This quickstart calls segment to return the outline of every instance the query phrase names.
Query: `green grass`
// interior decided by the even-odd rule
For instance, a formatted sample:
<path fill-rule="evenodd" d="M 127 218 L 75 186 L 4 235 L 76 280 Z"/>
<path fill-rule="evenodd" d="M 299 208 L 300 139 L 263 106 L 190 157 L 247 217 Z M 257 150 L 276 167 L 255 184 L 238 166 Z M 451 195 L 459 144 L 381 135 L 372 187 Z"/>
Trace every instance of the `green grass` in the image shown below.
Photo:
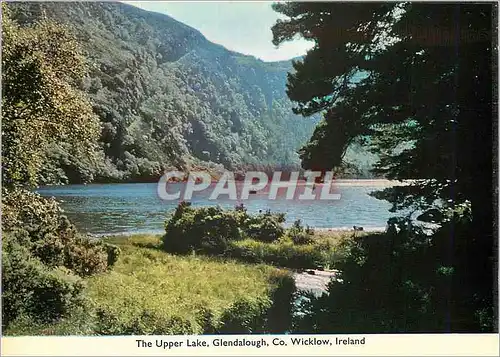
<path fill-rule="evenodd" d="M 290 238 L 286 235 L 277 241 L 271 243 L 267 243 L 249 239 L 231 242 L 232 246 L 230 255 L 241 260 L 256 263 L 264 263 L 276 266 L 297 269 L 323 268 L 328 269 L 334 268 L 337 262 L 342 259 L 345 254 L 343 246 L 343 242 L 352 237 L 352 232 L 336 232 L 316 232 L 313 236 L 313 241 L 309 244 L 294 244 Z"/>
<path fill-rule="evenodd" d="M 128 323 L 145 311 L 156 316 L 179 318 L 196 326 L 198 317 L 203 310 L 209 310 L 214 314 L 216 319 L 235 302 L 243 299 L 254 300 L 269 296 L 273 288 L 272 279 L 278 272 L 275 268 L 263 265 L 248 265 L 233 261 L 216 259 L 204 256 L 175 256 L 153 248 L 142 248 L 142 246 L 154 247 L 160 243 L 160 237 L 144 235 L 125 238 L 115 237 L 106 241 L 119 246 L 122 251 L 122 255 L 111 272 L 88 278 L 88 293 L 95 305 L 118 317 L 123 323 Z"/>
<path fill-rule="evenodd" d="M 88 307 L 56 323 L 37 325 L 28 319 L 21 319 L 10 326 L 6 335 L 93 335 L 170 334 L 285 332 L 290 314 L 289 306 L 292 302 L 293 280 L 287 268 L 297 269 L 318 267 L 333 268 L 336 262 L 343 257 L 342 243 L 352 237 L 352 232 L 315 232 L 312 244 L 296 245 L 286 235 L 277 242 L 265 243 L 249 239 L 231 242 L 231 248 L 225 258 L 202 255 L 173 255 L 162 251 L 161 235 L 114 236 L 103 239 L 108 243 L 118 246 L 121 252 L 117 261 L 111 270 L 85 279 L 87 286 Z"/>
<path fill-rule="evenodd" d="M 127 237 L 109 237 L 104 240 L 119 247 L 122 252 L 112 270 L 86 279 L 87 309 L 74 311 L 73 315 L 52 324 L 37 324 L 26 318 L 21 318 L 10 326 L 7 335 L 106 335 L 160 334 L 242 333 L 261 332 L 277 327 L 268 321 L 275 317 L 283 320 L 288 313 L 284 301 L 292 296 L 293 280 L 288 272 L 263 264 L 247 264 L 233 260 L 196 255 L 180 256 L 168 254 L 160 249 L 160 236 L 148 235 L 136 235 Z"/>

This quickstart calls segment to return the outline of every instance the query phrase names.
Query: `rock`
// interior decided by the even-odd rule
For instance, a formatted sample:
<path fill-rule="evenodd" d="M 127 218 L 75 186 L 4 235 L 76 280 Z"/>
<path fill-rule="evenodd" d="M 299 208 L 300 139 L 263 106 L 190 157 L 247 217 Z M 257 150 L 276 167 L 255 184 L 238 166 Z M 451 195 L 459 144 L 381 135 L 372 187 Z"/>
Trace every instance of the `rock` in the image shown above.
<path fill-rule="evenodd" d="M 308 291 L 312 293 L 317 296 L 320 296 L 327 291 L 327 286 L 331 279 L 335 279 L 336 275 L 339 272 L 335 270 L 310 270 L 300 273 L 294 273 L 294 278 L 297 290 L 302 291 Z"/>

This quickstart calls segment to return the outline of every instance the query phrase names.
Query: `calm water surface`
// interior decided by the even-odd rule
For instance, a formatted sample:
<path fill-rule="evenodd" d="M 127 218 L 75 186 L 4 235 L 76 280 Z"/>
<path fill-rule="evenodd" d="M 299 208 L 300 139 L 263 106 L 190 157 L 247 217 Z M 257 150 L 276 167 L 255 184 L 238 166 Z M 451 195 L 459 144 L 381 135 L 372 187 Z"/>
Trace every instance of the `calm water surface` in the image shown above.
<path fill-rule="evenodd" d="M 157 194 L 157 183 L 135 184 L 96 184 L 41 187 L 38 192 L 45 196 L 53 196 L 60 202 L 67 215 L 81 231 L 94 234 L 143 233 L 148 232 L 160 233 L 164 231 L 165 216 L 174 209 L 178 202 L 161 200 Z M 343 186 L 336 188 L 342 197 L 338 201 L 309 201 L 269 200 L 266 195 L 252 195 L 250 200 L 244 202 L 250 214 L 267 209 L 286 213 L 287 225 L 297 219 L 301 219 L 304 224 L 319 228 L 344 228 L 351 229 L 353 225 L 363 226 L 367 229 L 378 229 L 385 226 L 390 215 L 388 203 L 369 196 L 368 193 L 381 188 L 374 186 Z M 210 192 L 195 195 L 191 201 L 194 206 L 219 205 L 226 208 L 233 208 L 239 202 L 226 199 L 214 201 L 208 199 Z"/>

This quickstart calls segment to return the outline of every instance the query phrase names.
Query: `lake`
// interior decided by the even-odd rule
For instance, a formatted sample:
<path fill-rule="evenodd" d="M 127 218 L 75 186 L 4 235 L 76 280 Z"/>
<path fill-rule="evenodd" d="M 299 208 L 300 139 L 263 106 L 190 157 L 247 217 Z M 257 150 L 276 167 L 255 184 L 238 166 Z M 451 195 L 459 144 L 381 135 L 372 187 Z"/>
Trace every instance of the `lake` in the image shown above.
<path fill-rule="evenodd" d="M 167 201 L 159 199 L 156 183 L 135 183 L 133 184 L 102 184 L 51 186 L 42 187 L 37 190 L 41 195 L 54 197 L 60 202 L 65 213 L 82 232 L 99 235 L 105 234 L 138 233 L 163 233 L 166 214 L 174 209 L 179 201 Z M 338 200 L 321 201 L 317 200 L 303 201 L 292 201 L 283 199 L 269 200 L 267 195 L 253 194 L 244 203 L 250 213 L 268 210 L 286 213 L 287 225 L 291 224 L 297 219 L 301 219 L 304 225 L 320 228 L 352 229 L 353 225 L 362 226 L 367 230 L 383 229 L 391 213 L 387 210 L 391 207 L 388 202 L 375 199 L 367 194 L 375 190 L 382 189 L 384 186 L 370 181 L 355 180 L 350 183 L 338 184 L 335 189 L 342 197 Z M 194 206 L 219 205 L 225 208 L 232 208 L 239 202 L 227 199 L 209 200 L 209 193 L 202 192 L 194 195 L 191 201 Z"/>

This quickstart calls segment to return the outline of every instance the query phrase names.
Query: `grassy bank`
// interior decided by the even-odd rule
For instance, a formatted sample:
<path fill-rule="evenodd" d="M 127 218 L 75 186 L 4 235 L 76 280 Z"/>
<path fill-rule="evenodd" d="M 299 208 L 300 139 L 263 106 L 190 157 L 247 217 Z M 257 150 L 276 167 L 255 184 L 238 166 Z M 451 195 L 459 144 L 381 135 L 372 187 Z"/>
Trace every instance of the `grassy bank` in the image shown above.
<path fill-rule="evenodd" d="M 218 207 L 194 208 L 184 202 L 166 219 L 164 235 L 140 235 L 107 237 L 97 241 L 90 241 L 67 252 L 69 267 L 77 267 L 78 276 L 61 268 L 58 260 L 51 267 L 49 258 L 59 257 L 58 252 L 48 256 L 45 252 L 55 244 L 46 238 L 42 240 L 44 249 L 39 253 L 38 244 L 32 247 L 35 256 L 24 259 L 20 244 L 22 237 L 12 238 L 12 246 L 8 251 L 10 275 L 35 288 L 28 295 L 29 300 L 17 310 L 4 330 L 6 335 L 140 335 L 252 333 L 284 333 L 292 330 L 294 322 L 295 283 L 292 275 L 294 270 L 314 268 L 334 268 L 346 255 L 344 243 L 351 240 L 354 232 L 315 232 L 297 221 L 289 228 L 283 227 L 284 215 L 268 212 L 250 216 L 242 206 L 229 211 Z M 95 243 L 103 246 L 99 261 L 104 268 L 88 270 L 95 266 L 95 252 L 81 247 L 94 247 Z M 12 284 L 10 291 L 13 303 L 18 289 Z M 44 318 L 48 307 L 52 307 L 55 316 Z M 47 263 L 40 266 L 42 257 Z M 79 260 L 75 266 L 75 253 Z"/>
<path fill-rule="evenodd" d="M 284 267 L 292 269 L 313 269 L 318 268 L 333 269 L 338 261 L 345 255 L 344 249 L 342 243 L 347 239 L 351 239 L 353 232 L 316 232 L 310 236 L 310 241 L 306 244 L 298 244 L 294 242 L 290 232 L 286 232 L 283 237 L 276 241 L 268 243 L 248 238 L 243 240 L 232 242 L 227 254 L 233 258 L 252 263 L 264 263 L 279 267 Z"/>
<path fill-rule="evenodd" d="M 126 238 L 114 237 L 111 241 L 120 246 L 123 252 L 123 257 L 116 265 L 111 273 L 90 278 L 89 289 L 90 296 L 97 305 L 126 325 L 132 323 L 136 317 L 146 312 L 159 318 L 182 322 L 180 331 L 174 332 L 202 333 L 211 330 L 225 329 L 223 325 L 229 317 L 229 310 L 237 304 L 244 304 L 258 316 L 272 305 L 271 297 L 274 290 L 279 288 L 279 277 L 286 277 L 285 273 L 269 266 L 242 264 L 238 262 L 203 256 L 177 256 L 165 253 L 156 248 L 160 243 L 159 237 L 144 235 Z M 208 318 L 212 321 L 201 321 L 201 318 Z"/>
<path fill-rule="evenodd" d="M 76 313 L 71 317 L 50 325 L 34 325 L 30 322 L 20 320 L 13 324 L 5 334 L 18 334 L 176 334 L 276 332 L 285 332 L 294 285 L 289 273 L 273 267 L 260 264 L 252 265 L 230 260 L 197 255 L 177 256 L 166 253 L 158 249 L 161 237 L 152 235 L 138 235 L 128 237 L 112 237 L 104 240 L 119 247 L 121 251 L 120 257 L 112 270 L 86 279 L 87 288 L 88 310 Z M 273 301 L 279 301 L 279 306 Z"/>

